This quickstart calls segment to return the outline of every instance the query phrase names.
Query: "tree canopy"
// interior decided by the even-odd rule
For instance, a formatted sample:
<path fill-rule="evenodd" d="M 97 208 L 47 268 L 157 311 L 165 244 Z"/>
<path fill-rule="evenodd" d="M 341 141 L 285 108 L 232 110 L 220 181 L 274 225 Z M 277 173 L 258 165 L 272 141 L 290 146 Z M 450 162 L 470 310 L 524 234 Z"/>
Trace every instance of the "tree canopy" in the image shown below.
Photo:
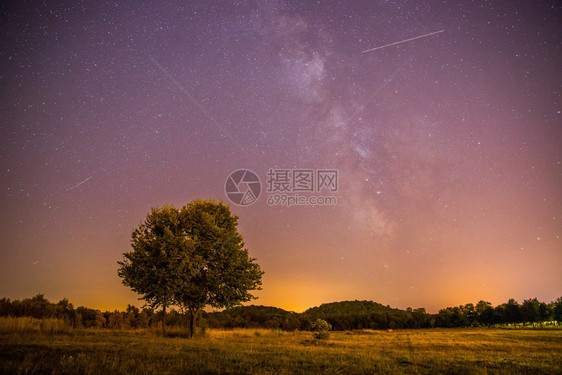
<path fill-rule="evenodd" d="M 238 217 L 231 214 L 229 206 L 210 200 L 194 200 L 178 210 L 171 205 L 152 209 L 143 223 L 133 231 L 131 243 L 133 250 L 124 254 L 124 260 L 119 262 L 118 275 L 123 278 L 123 284 L 142 295 L 142 299 L 153 308 L 162 306 L 164 313 L 167 306 L 176 305 L 186 309 L 190 312 L 190 330 L 193 335 L 198 312 L 208 305 L 217 308 L 231 307 L 255 298 L 250 291 L 260 289 L 263 272 L 244 246 L 243 239 L 237 229 Z"/>

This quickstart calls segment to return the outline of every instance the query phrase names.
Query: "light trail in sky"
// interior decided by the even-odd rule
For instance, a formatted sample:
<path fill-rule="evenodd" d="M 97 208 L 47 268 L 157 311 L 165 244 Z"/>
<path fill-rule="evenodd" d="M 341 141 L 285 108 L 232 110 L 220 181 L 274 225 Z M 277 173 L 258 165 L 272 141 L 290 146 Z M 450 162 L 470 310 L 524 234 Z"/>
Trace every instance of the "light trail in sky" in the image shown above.
<path fill-rule="evenodd" d="M 414 40 L 418 39 L 437 34 L 444 32 L 444 30 L 440 30 L 440 31 L 430 33 L 411 38 L 404 40 L 385 45 L 362 51 L 362 53 L 364 53 L 376 50 L 395 45 Z"/>
<path fill-rule="evenodd" d="M 72 190 L 86 182 L 92 178 L 93 177 L 89 177 L 79 183 L 68 189 L 67 189 L 68 191 Z"/>

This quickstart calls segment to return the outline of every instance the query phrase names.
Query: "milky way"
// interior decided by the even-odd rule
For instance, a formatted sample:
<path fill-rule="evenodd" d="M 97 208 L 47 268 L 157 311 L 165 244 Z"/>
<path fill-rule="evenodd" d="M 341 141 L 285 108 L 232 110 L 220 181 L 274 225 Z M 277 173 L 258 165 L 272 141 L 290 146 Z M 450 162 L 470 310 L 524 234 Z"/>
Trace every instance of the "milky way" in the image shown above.
<path fill-rule="evenodd" d="M 257 303 L 300 311 L 327 301 L 367 299 L 397 307 L 425 307 L 429 310 L 483 299 L 496 304 L 511 298 L 551 301 L 561 295 L 562 131 L 562 8 L 556 1 L 466 1 L 243 2 L 88 2 L 33 2 L 1 4 L 1 96 L 0 171 L 2 178 L 0 237 L 0 297 L 21 298 L 40 293 L 53 300 L 66 297 L 76 304 L 105 309 L 123 308 L 129 303 L 140 305 L 135 295 L 119 282 L 116 263 L 129 248 L 130 233 L 153 207 L 171 204 L 179 207 L 198 197 L 229 201 L 224 189 L 228 174 L 239 169 L 253 170 L 262 182 L 262 193 L 255 203 L 245 206 L 231 205 L 250 253 L 266 272 Z M 269 170 L 335 170 L 338 174 L 337 191 L 316 193 L 337 198 L 335 205 L 280 206 L 268 203 L 267 180 Z"/>

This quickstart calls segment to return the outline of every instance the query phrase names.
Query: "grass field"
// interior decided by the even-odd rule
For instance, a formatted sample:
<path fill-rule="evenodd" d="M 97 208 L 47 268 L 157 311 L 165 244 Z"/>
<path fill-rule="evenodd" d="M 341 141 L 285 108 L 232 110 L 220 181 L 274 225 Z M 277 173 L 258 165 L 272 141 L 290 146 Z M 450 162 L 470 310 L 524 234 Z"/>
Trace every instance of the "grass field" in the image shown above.
<path fill-rule="evenodd" d="M 303 374 L 314 373 L 341 374 L 488 374 L 562 374 L 562 330 L 443 329 L 415 330 L 332 332 L 330 340 L 314 340 L 310 332 L 285 332 L 270 330 L 240 329 L 227 331 L 208 330 L 206 335 L 190 339 L 178 337 L 162 337 L 151 331 L 77 330 L 64 333 L 50 333 L 22 330 L 18 332 L 0 332 L 0 369 L 1 373 L 20 374 L 166 374 L 196 373 L 207 374 Z"/>

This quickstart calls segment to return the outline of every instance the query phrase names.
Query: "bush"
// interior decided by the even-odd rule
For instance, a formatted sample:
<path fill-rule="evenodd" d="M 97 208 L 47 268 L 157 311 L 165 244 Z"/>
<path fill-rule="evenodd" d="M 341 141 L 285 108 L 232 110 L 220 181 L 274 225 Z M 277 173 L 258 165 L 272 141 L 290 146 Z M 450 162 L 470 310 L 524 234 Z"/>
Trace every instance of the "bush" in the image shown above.
<path fill-rule="evenodd" d="M 333 327 L 329 324 L 329 323 L 322 319 L 318 319 L 312 323 L 312 329 L 317 332 L 314 334 L 314 338 L 317 339 L 329 339 L 330 335 L 328 331 Z"/>

